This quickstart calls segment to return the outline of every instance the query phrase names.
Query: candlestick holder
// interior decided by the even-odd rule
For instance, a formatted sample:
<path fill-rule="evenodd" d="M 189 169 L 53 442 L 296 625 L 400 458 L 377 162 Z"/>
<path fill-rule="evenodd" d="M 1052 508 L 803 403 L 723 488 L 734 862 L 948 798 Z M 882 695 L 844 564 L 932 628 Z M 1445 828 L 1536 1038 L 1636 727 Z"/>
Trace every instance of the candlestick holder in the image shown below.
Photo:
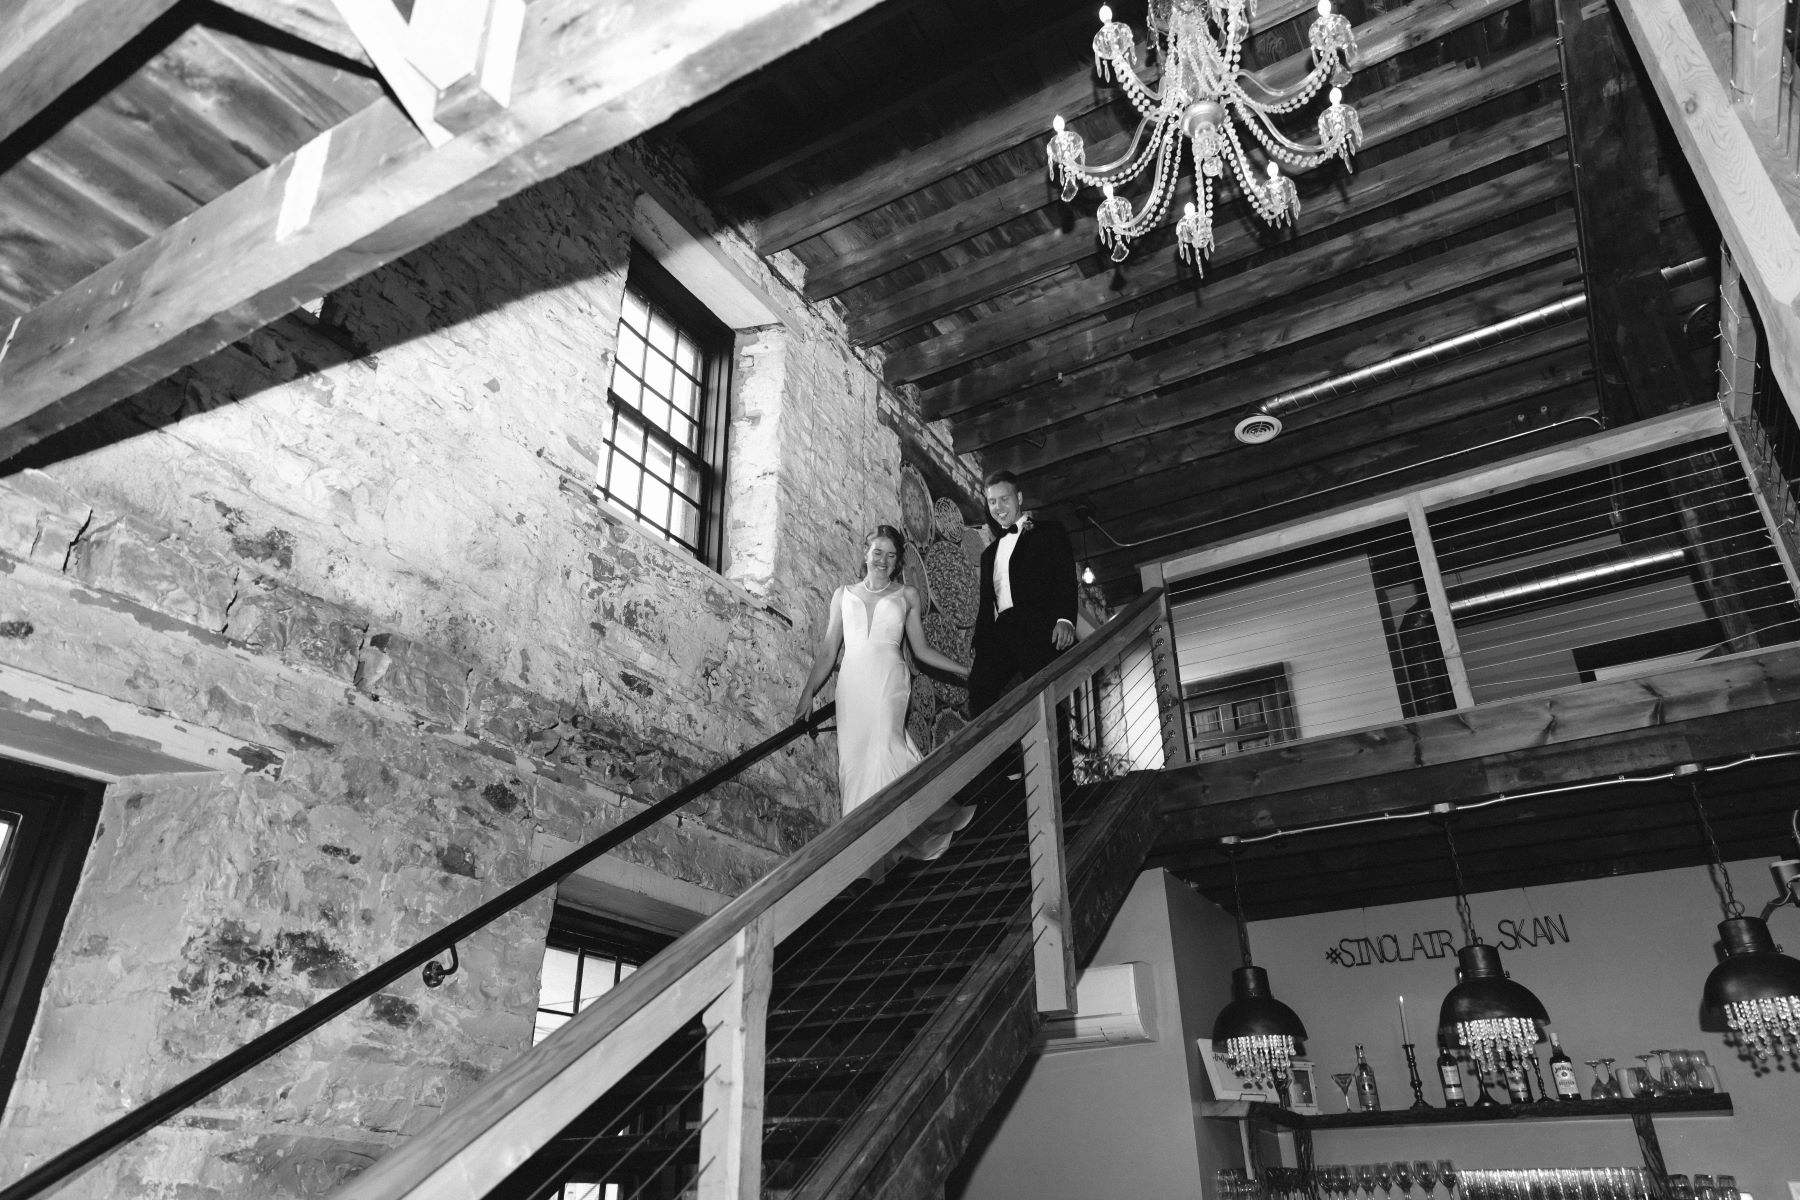
<path fill-rule="evenodd" d="M 1415 1045 L 1409 1042 L 1403 1044 L 1410 1077 L 1410 1083 L 1414 1099 L 1411 1109 L 1428 1109 L 1432 1107 L 1425 1099 L 1416 1062 Z"/>

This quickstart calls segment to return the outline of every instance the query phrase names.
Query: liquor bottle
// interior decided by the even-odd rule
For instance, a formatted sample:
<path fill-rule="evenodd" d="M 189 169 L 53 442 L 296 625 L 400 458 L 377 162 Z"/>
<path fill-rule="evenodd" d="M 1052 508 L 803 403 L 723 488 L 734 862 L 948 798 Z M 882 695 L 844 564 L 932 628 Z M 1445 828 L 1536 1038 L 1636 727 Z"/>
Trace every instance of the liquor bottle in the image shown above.
<path fill-rule="evenodd" d="M 1440 1043 L 1440 1054 L 1437 1060 L 1437 1069 L 1444 1096 L 1445 1107 L 1450 1108 L 1466 1107 L 1467 1103 L 1457 1058 L 1451 1053 L 1448 1044 Z"/>
<path fill-rule="evenodd" d="M 1379 1111 L 1381 1107 L 1374 1072 L 1366 1060 L 1363 1044 L 1356 1044 L 1358 1064 L 1355 1070 L 1355 1088 L 1360 1109 L 1364 1111 Z"/>
<path fill-rule="evenodd" d="M 1532 1099 L 1532 1093 L 1523 1062 L 1514 1053 L 1508 1052 L 1504 1056 L 1503 1076 L 1510 1102 L 1515 1105 L 1530 1103 Z"/>
<path fill-rule="evenodd" d="M 1561 1101 L 1580 1099 L 1580 1088 L 1572 1060 L 1561 1047 L 1558 1034 L 1552 1030 L 1550 1037 L 1552 1048 L 1550 1059 L 1551 1071 L 1557 1099 Z"/>

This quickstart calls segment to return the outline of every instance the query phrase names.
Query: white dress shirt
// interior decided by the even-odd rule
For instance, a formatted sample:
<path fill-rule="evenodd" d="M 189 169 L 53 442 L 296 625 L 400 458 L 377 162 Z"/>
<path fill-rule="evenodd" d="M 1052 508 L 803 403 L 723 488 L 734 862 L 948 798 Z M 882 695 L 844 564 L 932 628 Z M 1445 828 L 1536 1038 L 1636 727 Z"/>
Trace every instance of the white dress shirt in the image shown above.
<path fill-rule="evenodd" d="M 1010 582 L 1010 560 L 1019 539 L 1019 532 L 1005 533 L 998 541 L 994 560 L 993 577 L 996 616 L 1010 609 L 1013 604 Z"/>

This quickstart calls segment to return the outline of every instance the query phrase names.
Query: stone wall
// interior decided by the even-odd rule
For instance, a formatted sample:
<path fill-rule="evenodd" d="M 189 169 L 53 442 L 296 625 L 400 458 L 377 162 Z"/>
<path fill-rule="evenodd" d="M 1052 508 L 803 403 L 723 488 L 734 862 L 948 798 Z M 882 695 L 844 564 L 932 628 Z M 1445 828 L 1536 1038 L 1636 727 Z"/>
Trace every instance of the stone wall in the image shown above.
<path fill-rule="evenodd" d="M 927 428 L 847 344 L 835 315 L 809 306 L 729 228 L 716 239 L 782 308 L 782 324 L 740 334 L 722 575 L 650 538 L 593 497 L 606 380 L 626 270 L 633 189 L 614 157 L 573 170 L 327 298 L 318 321 L 296 314 L 8 464 L 0 486 L 0 620 L 0 663 L 270 748 L 245 774 L 139 776 L 113 784 L 0 1136 L 0 1181 L 9 1179 L 526 874 L 533 833 L 574 841 L 592 835 L 786 723 L 832 588 L 859 573 L 861 532 L 897 513 L 902 440 L 966 482 L 940 431 Z M 528 1044 L 549 901 L 544 898 L 462 946 L 463 970 L 437 991 L 403 982 L 93 1171 L 70 1195 L 303 1197 L 329 1190 Z M 723 893 L 738 892 L 836 815 L 834 747 L 799 744 L 621 851 L 626 858 Z M 637 145 L 621 152 L 685 197 L 671 153 Z"/>

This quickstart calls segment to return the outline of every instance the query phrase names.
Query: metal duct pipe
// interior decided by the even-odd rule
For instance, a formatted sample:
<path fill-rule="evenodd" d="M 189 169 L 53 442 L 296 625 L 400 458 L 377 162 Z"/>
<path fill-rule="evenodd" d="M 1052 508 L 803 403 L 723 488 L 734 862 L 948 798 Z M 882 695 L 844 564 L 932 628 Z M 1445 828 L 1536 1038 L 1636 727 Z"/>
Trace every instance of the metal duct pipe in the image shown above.
<path fill-rule="evenodd" d="M 1499 609 L 1542 604 L 1594 585 L 1665 576 L 1686 568 L 1689 552 L 1677 539 L 1669 538 L 1615 548 L 1518 571 L 1496 579 L 1483 580 L 1446 589 L 1451 616 L 1457 619 L 1478 619 Z"/>
<path fill-rule="evenodd" d="M 1281 431 L 1283 417 L 1300 409 L 1375 384 L 1400 377 L 1423 366 L 1461 357 L 1485 348 L 1574 319 L 1586 311 L 1587 297 L 1584 291 L 1463 334 L 1457 335 L 1366 367 L 1284 392 L 1259 403 L 1235 428 L 1239 440 L 1252 444 L 1269 441 Z M 1704 256 L 1660 271 L 1665 282 L 1672 286 L 1700 276 L 1712 265 Z"/>

